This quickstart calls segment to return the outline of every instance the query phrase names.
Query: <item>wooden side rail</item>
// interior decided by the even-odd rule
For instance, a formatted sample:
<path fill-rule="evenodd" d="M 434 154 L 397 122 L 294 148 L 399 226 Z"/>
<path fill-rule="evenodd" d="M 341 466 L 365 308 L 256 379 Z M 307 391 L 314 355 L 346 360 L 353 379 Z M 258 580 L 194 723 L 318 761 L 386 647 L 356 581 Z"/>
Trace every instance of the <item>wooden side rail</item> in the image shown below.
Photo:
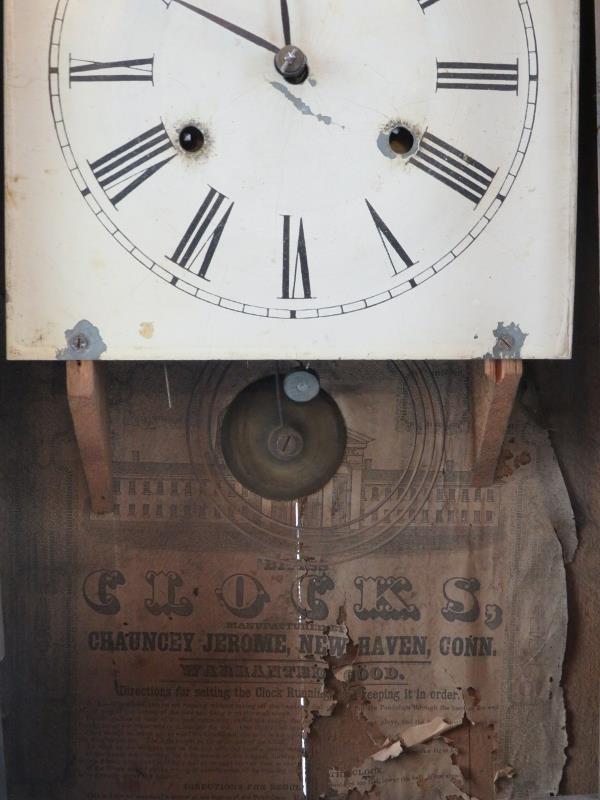
<path fill-rule="evenodd" d="M 113 508 L 112 465 L 108 408 L 101 364 L 94 361 L 68 361 L 66 365 L 67 371 L 67 388 L 68 400 L 85 475 L 88 486 L 92 511 L 99 514 L 111 512 Z"/>
<path fill-rule="evenodd" d="M 68 400 L 90 495 L 91 510 L 99 514 L 111 512 L 113 508 L 112 475 L 112 464 L 108 408 L 101 364 L 95 361 L 68 361 L 66 365 Z M 504 439 L 523 372 L 522 360 L 490 359 L 471 363 L 471 397 L 473 421 L 473 474 L 472 481 L 474 486 L 488 486 L 494 482 Z"/>
<path fill-rule="evenodd" d="M 471 363 L 471 395 L 473 426 L 473 486 L 489 486 L 494 482 L 500 456 L 508 425 L 523 372 L 523 360 L 511 360 L 507 359 L 495 360 L 490 359 Z"/>

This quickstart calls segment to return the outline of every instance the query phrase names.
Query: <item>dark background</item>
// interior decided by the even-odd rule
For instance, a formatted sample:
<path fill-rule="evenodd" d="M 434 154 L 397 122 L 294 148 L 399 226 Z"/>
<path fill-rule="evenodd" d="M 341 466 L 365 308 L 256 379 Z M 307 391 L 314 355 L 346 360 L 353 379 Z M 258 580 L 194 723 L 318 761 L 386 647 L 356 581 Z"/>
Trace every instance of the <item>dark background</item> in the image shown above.
<path fill-rule="evenodd" d="M 582 0 L 582 29 L 580 137 L 580 170 L 574 341 L 573 358 L 570 362 L 539 362 L 529 369 L 537 386 L 542 410 L 567 483 L 576 518 L 580 544 L 574 563 L 567 567 L 570 622 L 563 682 L 566 694 L 569 755 L 562 791 L 571 794 L 598 791 L 598 762 L 600 683 L 600 351 L 597 148 L 594 0 Z"/>

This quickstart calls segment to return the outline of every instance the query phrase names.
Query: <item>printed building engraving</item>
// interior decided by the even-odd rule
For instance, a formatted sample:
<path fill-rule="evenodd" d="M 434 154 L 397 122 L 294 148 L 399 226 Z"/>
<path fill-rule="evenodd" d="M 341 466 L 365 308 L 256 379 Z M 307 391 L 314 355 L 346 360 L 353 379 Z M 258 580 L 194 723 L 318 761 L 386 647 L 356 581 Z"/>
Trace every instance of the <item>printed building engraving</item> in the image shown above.
<path fill-rule="evenodd" d="M 349 429 L 345 458 L 338 472 L 326 487 L 302 501 L 302 518 L 304 527 L 341 526 L 357 519 L 357 527 L 368 527 L 378 522 L 387 523 L 402 515 L 411 503 L 422 506 L 411 523 L 411 527 L 497 527 L 499 523 L 499 494 L 495 488 L 480 489 L 469 486 L 470 472 L 455 469 L 452 461 L 447 461 L 430 495 L 418 502 L 419 487 L 424 484 L 423 473 L 417 473 L 409 484 L 405 482 L 402 470 L 378 469 L 368 456 L 368 449 L 373 440 Z M 227 521 L 215 502 L 219 492 L 209 479 L 200 480 L 189 463 L 172 463 L 148 462 L 140 460 L 139 452 L 134 451 L 131 461 L 114 463 L 114 516 L 132 522 L 179 522 L 204 520 L 217 523 Z M 270 501 L 253 494 L 243 487 L 228 473 L 228 495 L 233 498 L 238 494 L 255 510 L 280 522 L 294 524 L 294 503 Z M 232 518 L 236 514 L 232 506 Z"/>

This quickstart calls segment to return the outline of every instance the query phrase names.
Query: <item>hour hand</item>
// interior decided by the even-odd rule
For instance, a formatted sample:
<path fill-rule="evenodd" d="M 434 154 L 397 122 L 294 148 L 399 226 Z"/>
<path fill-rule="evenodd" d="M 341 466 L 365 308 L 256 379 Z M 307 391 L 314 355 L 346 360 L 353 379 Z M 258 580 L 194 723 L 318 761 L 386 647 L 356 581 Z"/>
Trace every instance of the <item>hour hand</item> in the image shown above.
<path fill-rule="evenodd" d="M 173 2 L 201 16 L 231 32 L 273 53 L 278 53 L 281 48 L 254 34 L 228 21 L 200 8 L 194 4 L 185 0 L 163 0 L 168 8 Z"/>

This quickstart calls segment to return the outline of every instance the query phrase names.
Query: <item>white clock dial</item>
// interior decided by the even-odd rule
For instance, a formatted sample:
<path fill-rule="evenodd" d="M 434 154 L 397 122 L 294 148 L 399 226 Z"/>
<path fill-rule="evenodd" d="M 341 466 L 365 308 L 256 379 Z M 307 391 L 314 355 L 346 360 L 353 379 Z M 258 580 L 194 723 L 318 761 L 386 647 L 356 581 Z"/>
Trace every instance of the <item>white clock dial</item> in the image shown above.
<path fill-rule="evenodd" d="M 156 277 L 198 299 L 235 311 L 282 319 L 328 317 L 374 306 L 412 291 L 450 265 L 488 233 L 488 227 L 507 201 L 532 139 L 538 92 L 538 57 L 534 24 L 527 0 L 329 0 L 260 0 L 59 0 L 50 49 L 50 91 L 59 142 L 82 197 L 113 238 Z M 486 31 L 490 35 L 475 39 L 472 31 Z"/>

